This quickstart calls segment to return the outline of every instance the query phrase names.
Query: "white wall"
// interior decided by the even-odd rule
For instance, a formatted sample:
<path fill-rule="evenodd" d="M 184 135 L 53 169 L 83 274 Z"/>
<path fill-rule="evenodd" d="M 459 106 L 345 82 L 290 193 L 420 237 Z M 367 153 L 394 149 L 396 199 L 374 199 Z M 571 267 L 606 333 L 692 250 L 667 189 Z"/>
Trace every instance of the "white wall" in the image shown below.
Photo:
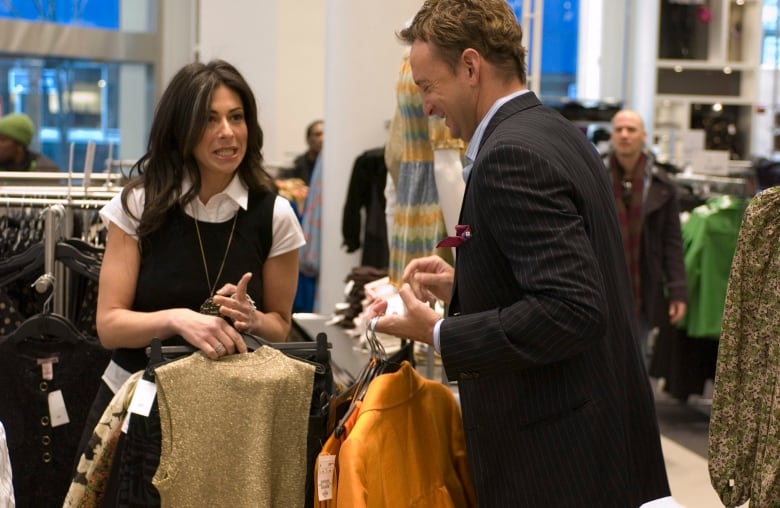
<path fill-rule="evenodd" d="M 235 65 L 247 80 L 255 93 L 260 111 L 260 122 L 265 134 L 264 156 L 269 165 L 288 165 L 296 154 L 305 151 L 305 127 L 312 119 L 322 117 L 324 110 L 325 4 L 322 0 L 232 0 L 228 9 L 223 0 L 200 0 L 198 37 L 200 60 L 205 62 L 215 58 L 224 59 Z"/>
<path fill-rule="evenodd" d="M 774 148 L 774 114 L 780 115 L 780 93 L 780 74 L 772 69 L 762 69 L 759 74 L 758 104 L 764 108 L 764 113 L 755 113 L 751 130 L 751 156 L 764 157 L 770 157 L 775 155 Z"/>

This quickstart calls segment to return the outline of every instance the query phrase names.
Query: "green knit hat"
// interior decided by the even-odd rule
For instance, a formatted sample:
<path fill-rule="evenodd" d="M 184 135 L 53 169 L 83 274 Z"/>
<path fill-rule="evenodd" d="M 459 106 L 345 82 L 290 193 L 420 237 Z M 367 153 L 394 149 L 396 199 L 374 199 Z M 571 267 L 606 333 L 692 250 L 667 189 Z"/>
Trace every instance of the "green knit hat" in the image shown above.
<path fill-rule="evenodd" d="M 32 120 L 25 114 L 8 114 L 0 119 L 0 134 L 12 139 L 26 147 L 31 143 L 34 133 L 34 126 Z"/>

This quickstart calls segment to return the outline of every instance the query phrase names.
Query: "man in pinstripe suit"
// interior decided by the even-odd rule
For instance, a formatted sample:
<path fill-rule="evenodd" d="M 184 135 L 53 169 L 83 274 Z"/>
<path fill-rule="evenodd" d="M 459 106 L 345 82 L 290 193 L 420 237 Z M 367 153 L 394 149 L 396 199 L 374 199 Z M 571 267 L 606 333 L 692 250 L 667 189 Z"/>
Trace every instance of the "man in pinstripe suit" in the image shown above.
<path fill-rule="evenodd" d="M 425 113 L 443 116 L 453 135 L 469 141 L 464 176 L 467 182 L 459 219 L 458 235 L 446 241 L 457 248 L 455 269 L 436 256 L 414 260 L 406 267 L 401 295 L 406 306 L 405 315 L 383 315 L 387 302 L 377 302 L 370 312 L 381 316 L 375 330 L 432 344 L 440 352 L 447 375 L 458 382 L 472 475 L 480 507 L 637 507 L 645 503 L 671 503 L 651 391 L 638 348 L 629 280 L 610 186 L 598 154 L 581 132 L 556 112 L 546 108 L 525 85 L 525 53 L 517 20 L 504 0 L 427 0 L 400 38 L 410 44 L 414 80 L 422 90 Z M 441 320 L 428 304 L 437 298 L 449 303 L 448 316 Z"/>

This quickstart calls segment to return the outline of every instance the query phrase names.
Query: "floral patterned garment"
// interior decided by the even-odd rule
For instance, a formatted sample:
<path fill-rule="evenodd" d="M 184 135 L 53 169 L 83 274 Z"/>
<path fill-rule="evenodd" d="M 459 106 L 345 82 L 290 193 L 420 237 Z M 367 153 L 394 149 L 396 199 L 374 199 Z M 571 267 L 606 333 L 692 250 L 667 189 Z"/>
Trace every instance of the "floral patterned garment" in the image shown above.
<path fill-rule="evenodd" d="M 720 338 L 709 432 L 709 470 L 711 483 L 726 507 L 738 506 L 750 500 L 750 508 L 776 506 L 780 501 L 780 265 L 780 186 L 765 191 L 754 198 L 745 213 L 730 273 Z"/>
<path fill-rule="evenodd" d="M 101 506 L 106 489 L 120 431 L 123 424 L 138 381 L 144 372 L 140 371 L 135 373 L 126 381 L 115 395 L 103 414 L 95 428 L 89 443 L 89 449 L 83 451 L 79 458 L 76 472 L 64 501 L 63 508 L 85 508 Z"/>

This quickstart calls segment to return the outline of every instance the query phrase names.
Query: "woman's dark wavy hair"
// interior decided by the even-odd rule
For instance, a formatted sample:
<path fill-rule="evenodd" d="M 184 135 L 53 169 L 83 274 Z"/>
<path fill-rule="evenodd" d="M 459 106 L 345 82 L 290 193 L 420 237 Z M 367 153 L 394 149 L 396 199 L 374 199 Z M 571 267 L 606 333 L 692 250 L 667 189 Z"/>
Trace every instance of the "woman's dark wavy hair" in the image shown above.
<path fill-rule="evenodd" d="M 140 239 L 152 233 L 159 228 L 168 212 L 176 206 L 183 206 L 197 196 L 201 187 L 201 178 L 198 166 L 193 154 L 206 129 L 213 92 L 222 84 L 239 95 L 243 107 L 248 136 L 246 153 L 237 170 L 239 176 L 250 191 L 262 192 L 276 192 L 273 180 L 263 167 L 263 133 L 258 121 L 258 111 L 254 96 L 248 84 L 236 68 L 223 60 L 215 60 L 208 63 L 191 63 L 179 70 L 169 83 L 157 106 L 152 124 L 146 153 L 133 166 L 130 174 L 135 176 L 122 191 L 122 206 L 130 214 L 127 204 L 129 193 L 134 188 L 142 186 L 145 190 L 145 205 L 139 221 L 137 233 Z M 194 185 L 182 195 L 181 183 L 186 173 Z"/>

